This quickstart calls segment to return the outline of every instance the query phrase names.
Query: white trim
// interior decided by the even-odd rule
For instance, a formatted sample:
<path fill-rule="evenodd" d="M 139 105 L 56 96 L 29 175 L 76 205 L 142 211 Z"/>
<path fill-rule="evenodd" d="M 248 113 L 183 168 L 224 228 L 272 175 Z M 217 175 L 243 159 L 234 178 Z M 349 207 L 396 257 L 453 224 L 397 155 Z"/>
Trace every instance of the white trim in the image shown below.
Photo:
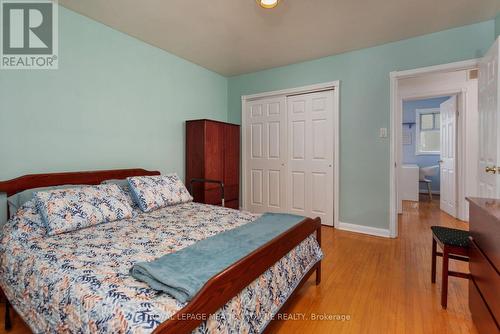
<path fill-rule="evenodd" d="M 477 67 L 480 59 L 478 58 L 463 61 L 445 64 L 402 71 L 396 71 L 390 72 L 390 124 L 391 128 L 390 147 L 390 203 L 389 207 L 390 219 L 390 236 L 394 238 L 398 236 L 398 221 L 397 176 L 396 178 L 397 168 L 396 164 L 400 159 L 402 154 L 398 150 L 397 139 L 401 137 L 401 127 L 400 127 L 402 116 L 398 111 L 402 110 L 402 99 L 398 93 L 398 80 L 415 76 L 472 69 Z M 423 97 L 431 97 L 458 94 L 462 94 L 462 106 L 464 106 L 465 97 L 467 90 L 463 89 L 461 92 L 451 91 L 445 91 L 439 92 L 433 91 Z M 460 127 L 462 134 L 465 127 L 464 117 L 459 117 L 459 122 L 462 123 Z M 465 136 L 458 140 L 459 148 L 464 148 Z M 461 167 L 465 164 L 466 159 L 465 154 L 461 153 L 462 157 L 460 160 Z M 405 96 L 405 99 L 417 98 L 422 97 L 420 93 L 419 96 Z M 459 178 L 464 181 L 463 168 L 461 169 Z M 459 186 L 459 194 L 463 192 L 463 182 Z"/>
<path fill-rule="evenodd" d="M 390 230 L 361 225 L 351 224 L 352 223 L 339 222 L 336 227 L 337 229 L 347 231 L 365 234 L 373 236 L 381 237 L 385 237 L 386 238 L 390 237 Z"/>
<path fill-rule="evenodd" d="M 390 77 L 399 79 L 422 75 L 423 74 L 433 74 L 445 72 L 457 71 L 469 69 L 477 67 L 481 58 L 476 58 L 467 60 L 444 64 L 419 68 L 401 71 L 396 71 L 390 72 Z"/>
<path fill-rule="evenodd" d="M 397 79 L 398 81 L 397 72 L 390 72 L 390 125 L 391 129 L 390 138 L 390 162 L 389 167 L 390 173 L 389 177 L 390 195 L 389 211 L 390 219 L 389 229 L 391 238 L 396 238 L 398 234 L 398 217 L 397 196 L 396 171 L 397 173 L 396 162 L 396 151 L 397 147 L 396 142 L 396 131 L 401 127 L 396 126 L 396 122 L 394 112 L 397 108 Z"/>
<path fill-rule="evenodd" d="M 291 95 L 300 94 L 311 93 L 330 89 L 334 90 L 334 106 L 333 110 L 334 130 L 334 161 L 333 165 L 334 169 L 334 227 L 337 227 L 339 220 L 339 213 L 340 165 L 340 156 L 339 152 L 340 148 L 340 116 L 340 80 L 294 88 L 272 91 L 249 95 L 243 95 L 241 98 L 242 102 L 241 115 L 242 141 L 242 164 L 241 168 L 242 174 L 242 188 L 241 192 L 242 202 L 242 207 L 246 210 L 246 151 L 246 119 L 245 114 L 247 101 L 268 97 L 283 95 L 287 96 Z"/>
<path fill-rule="evenodd" d="M 336 80 L 338 81 L 334 81 L 323 83 L 310 85 L 280 90 L 265 92 L 254 94 L 241 96 L 242 101 L 246 101 L 258 99 L 268 97 L 282 95 L 289 95 L 310 93 L 330 89 L 337 89 L 340 85 L 340 81 Z"/>

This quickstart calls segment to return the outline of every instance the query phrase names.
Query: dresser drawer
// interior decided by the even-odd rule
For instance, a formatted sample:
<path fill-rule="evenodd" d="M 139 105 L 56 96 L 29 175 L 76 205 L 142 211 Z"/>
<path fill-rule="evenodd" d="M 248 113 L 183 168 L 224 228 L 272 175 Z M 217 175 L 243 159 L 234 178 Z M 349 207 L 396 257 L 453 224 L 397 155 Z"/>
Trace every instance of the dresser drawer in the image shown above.
<path fill-rule="evenodd" d="M 470 201 L 470 220 L 469 218 L 470 233 L 474 240 L 496 269 L 500 272 L 500 223 L 499 219 L 500 213 L 500 200 L 486 199 Z M 478 202 L 483 205 L 479 207 Z"/>
<path fill-rule="evenodd" d="M 470 261 L 470 271 L 476 285 L 487 304 L 493 315 L 496 319 L 500 319 L 500 276 L 485 256 L 472 237 L 469 251 Z"/>
<path fill-rule="evenodd" d="M 499 329 L 500 329 L 485 303 L 473 279 L 469 280 L 469 305 L 474 323 L 479 333 L 498 333 Z"/>

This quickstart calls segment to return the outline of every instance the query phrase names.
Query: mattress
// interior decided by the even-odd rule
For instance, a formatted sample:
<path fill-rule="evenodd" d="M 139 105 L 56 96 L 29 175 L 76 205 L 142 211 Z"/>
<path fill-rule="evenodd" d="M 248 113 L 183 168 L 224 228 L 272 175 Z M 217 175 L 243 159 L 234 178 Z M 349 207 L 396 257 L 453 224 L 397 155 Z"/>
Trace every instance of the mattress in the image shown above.
<path fill-rule="evenodd" d="M 145 214 L 135 208 L 133 218 L 99 225 L 48 237 L 34 204 L 30 200 L 3 227 L 0 248 L 0 285 L 14 308 L 35 333 L 58 332 L 77 333 L 149 333 L 186 305 L 168 295 L 152 289 L 146 284 L 134 279 L 128 272 L 134 263 L 153 260 L 163 255 L 177 251 L 198 241 L 245 224 L 250 224 L 257 219 L 258 215 L 226 208 L 189 202 L 168 207 Z M 311 235 L 255 280 L 208 319 L 204 319 L 194 333 L 261 332 L 287 299 L 307 272 L 321 259 L 322 253 L 314 235 Z"/>

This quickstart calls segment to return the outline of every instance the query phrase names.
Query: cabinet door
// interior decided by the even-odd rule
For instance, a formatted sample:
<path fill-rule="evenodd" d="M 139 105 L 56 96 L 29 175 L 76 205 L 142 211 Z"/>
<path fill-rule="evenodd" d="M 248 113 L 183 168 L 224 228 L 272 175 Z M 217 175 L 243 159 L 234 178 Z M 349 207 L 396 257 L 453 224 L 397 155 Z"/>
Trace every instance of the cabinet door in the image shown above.
<path fill-rule="evenodd" d="M 207 121 L 205 125 L 205 171 L 204 178 L 223 181 L 224 179 L 224 138 L 225 130 L 224 132 L 225 125 L 221 123 Z M 205 183 L 205 203 L 210 204 L 220 204 L 221 200 L 220 186 L 212 183 Z"/>
<path fill-rule="evenodd" d="M 186 184 L 189 187 L 191 179 L 196 178 L 204 178 L 204 151 L 205 143 L 204 139 L 205 135 L 205 121 L 188 121 L 186 124 Z M 195 202 L 204 202 L 204 186 L 200 183 L 194 183 L 193 186 L 192 192 Z"/>
<path fill-rule="evenodd" d="M 224 127 L 225 132 L 224 159 L 224 173 L 225 195 L 226 202 L 227 201 L 239 200 L 240 161 L 240 126 L 227 124 Z"/>

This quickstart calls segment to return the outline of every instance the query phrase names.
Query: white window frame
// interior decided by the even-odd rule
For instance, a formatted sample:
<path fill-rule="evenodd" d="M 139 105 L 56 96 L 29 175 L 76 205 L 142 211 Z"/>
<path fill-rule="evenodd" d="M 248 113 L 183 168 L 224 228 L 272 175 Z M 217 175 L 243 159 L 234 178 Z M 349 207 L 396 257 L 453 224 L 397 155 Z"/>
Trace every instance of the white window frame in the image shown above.
<path fill-rule="evenodd" d="M 430 114 L 439 114 L 440 116 L 440 109 L 438 108 L 429 108 L 425 109 L 416 109 L 415 113 L 416 123 L 415 129 L 416 133 L 415 138 L 416 138 L 415 143 L 415 154 L 418 155 L 440 155 L 440 151 L 421 151 L 420 148 L 420 135 L 421 131 L 420 124 L 421 115 Z M 432 128 L 434 129 L 430 129 L 427 131 L 435 131 L 436 129 L 437 128 Z M 436 130 L 440 130 L 440 128 L 439 128 Z"/>

